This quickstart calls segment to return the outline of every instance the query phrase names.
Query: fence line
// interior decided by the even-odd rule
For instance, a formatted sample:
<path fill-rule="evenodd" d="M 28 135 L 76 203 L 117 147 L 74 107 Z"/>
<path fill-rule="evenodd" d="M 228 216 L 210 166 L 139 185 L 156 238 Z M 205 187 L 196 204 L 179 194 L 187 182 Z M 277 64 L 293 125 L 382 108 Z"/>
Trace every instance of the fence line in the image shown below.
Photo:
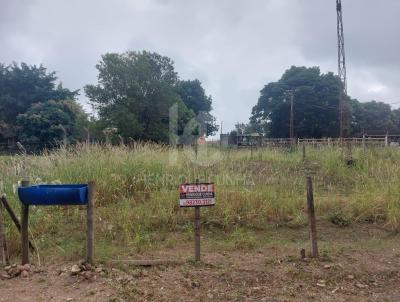
<path fill-rule="evenodd" d="M 258 135 L 243 135 L 239 138 L 246 138 L 241 140 L 237 139 L 236 142 L 222 141 L 221 146 L 237 146 L 238 148 L 265 147 L 292 147 L 296 145 L 300 145 L 323 146 L 341 146 L 344 144 L 354 146 L 366 147 L 369 146 L 381 147 L 388 146 L 399 146 L 400 140 L 400 135 L 365 135 L 362 137 L 336 138 L 299 138 L 295 139 L 285 138 L 269 138 Z M 221 141 L 213 141 L 215 140 L 206 143 L 211 145 L 216 144 Z"/>
<path fill-rule="evenodd" d="M 389 146 L 390 142 L 387 136 L 383 137 L 363 137 L 343 138 L 339 138 L 331 139 L 333 138 L 315 139 L 298 139 L 297 142 L 298 145 L 302 144 L 316 146 L 339 146 L 343 144 L 349 144 L 353 146 L 361 146 L 359 147 L 368 146 Z"/>

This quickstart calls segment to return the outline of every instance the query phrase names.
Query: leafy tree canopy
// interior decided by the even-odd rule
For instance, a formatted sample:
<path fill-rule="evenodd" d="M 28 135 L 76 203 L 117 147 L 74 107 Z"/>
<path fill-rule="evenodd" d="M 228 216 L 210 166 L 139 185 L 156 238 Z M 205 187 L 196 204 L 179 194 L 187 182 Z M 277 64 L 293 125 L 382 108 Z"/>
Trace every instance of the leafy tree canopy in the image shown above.
<path fill-rule="evenodd" d="M 218 129 L 215 118 L 209 113 L 212 109 L 212 97 L 206 95 L 205 91 L 201 83 L 198 79 L 194 79 L 196 80 L 179 81 L 177 85 L 177 91 L 185 105 L 190 109 L 192 109 L 196 115 L 198 121 L 203 127 L 201 134 L 202 135 L 204 134 L 208 136 L 214 134 Z"/>
<path fill-rule="evenodd" d="M 339 90 L 341 86 L 340 79 L 331 72 L 322 75 L 318 67 L 309 68 L 292 66 L 283 75 L 279 81 L 267 84 L 260 92 L 259 100 L 253 108 L 249 124 L 241 127 L 247 134 L 258 128 L 263 133 L 271 137 L 289 137 L 290 107 L 291 93 L 293 94 L 294 114 L 294 136 L 299 137 L 337 137 L 339 133 Z M 374 101 L 362 103 L 347 96 L 345 102 L 345 115 L 350 122 L 346 132 L 352 136 L 360 136 L 364 134 L 383 134 L 387 132 L 400 133 L 400 110 L 391 110 L 390 105 Z"/>
<path fill-rule="evenodd" d="M 212 100 L 211 96 L 207 96 L 204 89 L 201 84 L 201 82 L 197 79 L 193 80 L 188 80 L 186 81 L 182 80 L 178 82 L 177 86 L 177 90 L 184 103 L 187 107 L 191 109 L 197 114 L 202 111 L 207 112 L 211 111 L 212 107 Z"/>
<path fill-rule="evenodd" d="M 262 127 L 265 133 L 272 137 L 289 137 L 290 110 L 290 90 L 293 94 L 294 104 L 294 123 L 295 135 L 299 137 L 311 137 L 336 136 L 338 132 L 338 101 L 340 81 L 333 73 L 321 74 L 319 67 L 310 68 L 293 66 L 285 72 L 279 81 L 267 84 L 262 90 L 257 104 L 253 108 L 250 120 L 250 124 L 256 127 Z"/>
<path fill-rule="evenodd" d="M 352 134 L 356 136 L 362 136 L 364 133 L 369 134 L 384 134 L 388 132 L 397 133 L 399 132 L 399 129 L 398 110 L 392 111 L 390 105 L 380 102 L 373 101 L 364 103 L 353 101 L 351 105 L 352 105 Z"/>
<path fill-rule="evenodd" d="M 290 93 L 293 93 L 294 115 L 294 136 L 299 137 L 335 137 L 339 135 L 339 93 L 341 86 L 340 79 L 330 72 L 322 74 L 317 66 L 310 68 L 293 66 L 286 70 L 279 81 L 270 83 L 264 86 L 260 93 L 261 94 L 256 105 L 253 109 L 249 124 L 243 125 L 235 130 L 239 133 L 241 128 L 245 133 L 258 132 L 271 137 L 289 137 L 290 111 Z M 361 136 L 365 134 L 371 134 L 400 133 L 400 109 L 391 110 L 390 105 L 374 101 L 362 103 L 357 100 L 346 96 L 344 115 L 347 121 L 345 131 L 349 136 Z"/>
<path fill-rule="evenodd" d="M 17 116 L 24 113 L 34 104 L 40 102 L 45 102 L 49 100 L 56 100 L 75 99 L 79 91 L 71 91 L 56 83 L 57 79 L 55 72 L 47 72 L 46 68 L 42 66 L 31 66 L 25 63 L 18 64 L 14 63 L 8 66 L 0 63 L 0 136 L 7 137 L 15 137 Z"/>
<path fill-rule="evenodd" d="M 196 113 L 202 110 L 209 112 L 211 108 L 211 98 L 206 96 L 199 80 L 191 81 L 179 81 L 178 76 L 174 69 L 173 63 L 170 58 L 146 51 L 139 52 L 132 51 L 121 54 L 109 53 L 102 56 L 100 63 L 96 66 L 99 72 L 97 85 L 85 85 L 85 91 L 92 104 L 98 113 L 103 125 L 109 127 L 116 128 L 117 133 L 125 139 L 129 138 L 168 143 L 171 135 L 169 121 L 170 108 L 177 106 L 178 116 L 176 122 L 178 126 L 175 134 L 181 135 L 185 133 L 185 126 L 195 117 Z M 192 127 L 191 133 L 201 134 Z"/>
<path fill-rule="evenodd" d="M 46 102 L 34 103 L 26 113 L 18 115 L 17 121 L 18 129 L 18 138 L 22 143 L 33 144 L 37 144 L 39 148 L 46 147 L 51 147 L 57 145 L 62 141 L 69 142 L 74 142 L 79 138 L 83 136 L 84 127 L 87 125 L 87 117 L 80 105 L 73 100 L 56 101 L 52 100 Z"/>

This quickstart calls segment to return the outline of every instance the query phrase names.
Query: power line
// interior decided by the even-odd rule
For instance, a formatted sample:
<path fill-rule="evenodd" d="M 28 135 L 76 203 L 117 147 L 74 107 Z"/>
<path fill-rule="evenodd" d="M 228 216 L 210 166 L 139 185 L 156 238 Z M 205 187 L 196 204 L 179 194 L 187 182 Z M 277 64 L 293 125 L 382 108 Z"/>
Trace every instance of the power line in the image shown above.
<path fill-rule="evenodd" d="M 400 104 L 400 100 L 396 101 L 398 100 L 394 101 L 396 102 L 392 102 L 388 103 L 384 102 L 383 103 L 390 105 L 396 104 Z M 375 101 L 378 102 L 383 102 L 381 100 L 379 101 Z"/>
<path fill-rule="evenodd" d="M 399 96 L 396 96 L 384 98 L 379 101 L 382 101 L 394 99 L 400 98 L 400 94 Z"/>

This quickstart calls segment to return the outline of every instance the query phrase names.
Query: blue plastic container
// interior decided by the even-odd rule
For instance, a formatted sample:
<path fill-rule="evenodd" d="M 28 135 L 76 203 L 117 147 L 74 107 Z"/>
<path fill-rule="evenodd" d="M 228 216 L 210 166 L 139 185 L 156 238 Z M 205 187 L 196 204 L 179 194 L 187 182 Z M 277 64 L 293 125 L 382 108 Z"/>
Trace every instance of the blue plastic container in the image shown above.
<path fill-rule="evenodd" d="M 19 198 L 22 203 L 26 205 L 82 205 L 87 204 L 88 200 L 88 188 L 87 184 L 64 184 L 62 185 L 38 185 L 23 187 L 18 187 L 18 192 Z"/>

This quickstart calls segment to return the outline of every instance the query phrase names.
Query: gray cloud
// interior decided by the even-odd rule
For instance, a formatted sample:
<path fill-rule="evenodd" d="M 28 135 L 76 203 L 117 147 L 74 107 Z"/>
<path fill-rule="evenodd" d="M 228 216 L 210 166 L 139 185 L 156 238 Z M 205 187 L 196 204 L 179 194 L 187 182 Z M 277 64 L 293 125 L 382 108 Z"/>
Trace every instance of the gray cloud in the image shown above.
<path fill-rule="evenodd" d="M 38 0 L 34 1 L 22 0 L 0 0 L 0 62 L 23 61 L 33 64 L 43 64 L 51 70 L 55 69 L 66 87 L 80 90 L 85 84 L 97 82 L 95 66 L 102 53 L 144 49 L 170 56 L 175 62 L 176 68 L 183 79 L 199 78 L 214 101 L 214 114 L 225 123 L 224 129 L 232 128 L 236 121 L 247 121 L 252 107 L 257 101 L 260 89 L 268 82 L 277 80 L 289 65 L 321 66 L 322 71 L 336 71 L 336 17 L 334 0 L 204 0 L 200 1 L 168 0 L 88 0 L 84 1 Z M 400 22 L 396 15 L 400 12 L 400 2 L 396 0 L 375 1 L 369 0 L 343 0 L 346 51 L 348 66 L 349 93 L 362 101 L 400 96 L 400 81 L 398 76 L 400 61 L 398 54 L 400 50 Z M 400 98 L 390 98 L 387 102 L 400 101 Z M 86 97 L 80 96 L 83 103 Z"/>

